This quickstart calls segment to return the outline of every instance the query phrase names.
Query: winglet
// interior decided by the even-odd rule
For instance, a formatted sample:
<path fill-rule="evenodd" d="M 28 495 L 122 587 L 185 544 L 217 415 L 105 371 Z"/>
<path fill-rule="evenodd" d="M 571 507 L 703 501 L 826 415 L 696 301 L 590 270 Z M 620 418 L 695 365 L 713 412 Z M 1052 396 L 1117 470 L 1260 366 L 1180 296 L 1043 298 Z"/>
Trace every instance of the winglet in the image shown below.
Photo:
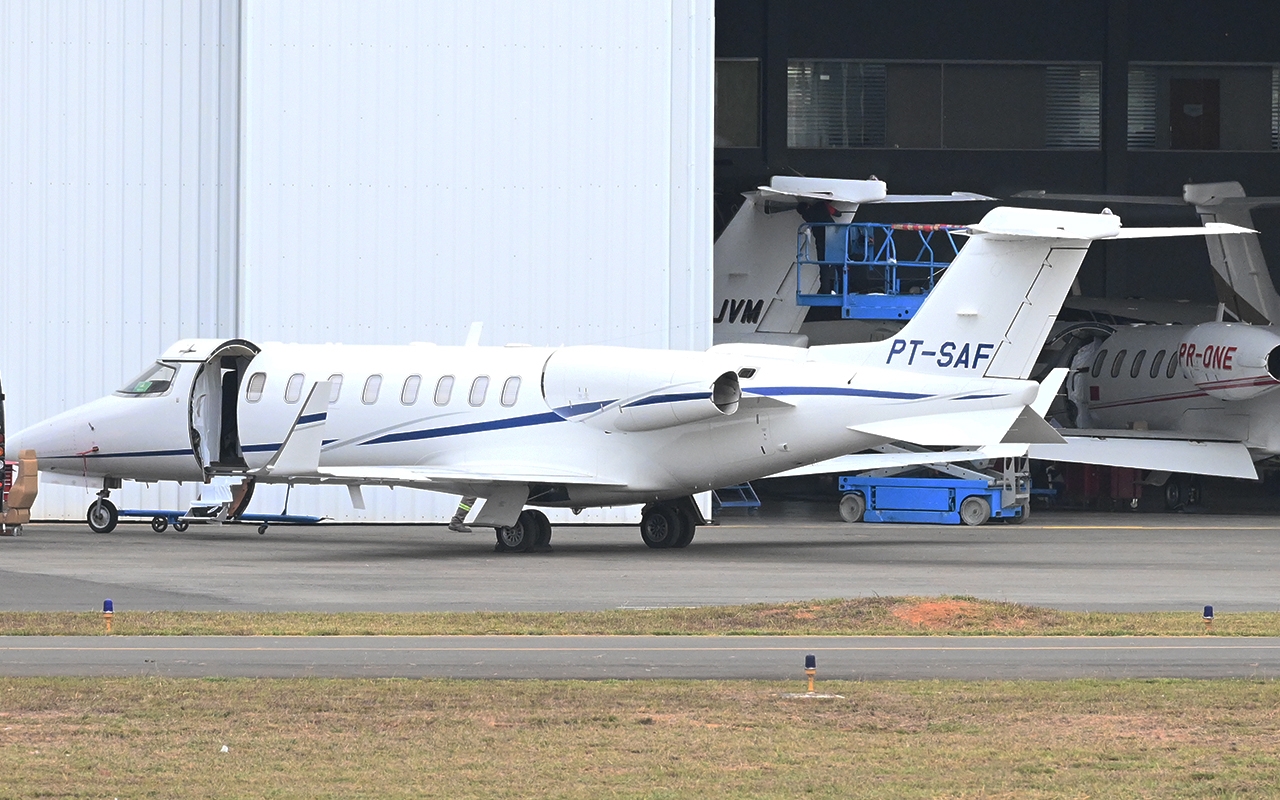
<path fill-rule="evenodd" d="M 324 434 L 331 387 L 330 381 L 318 381 L 313 387 L 279 449 L 267 464 L 262 468 L 262 472 L 271 475 L 313 474 L 318 471 L 320 452 Z"/>

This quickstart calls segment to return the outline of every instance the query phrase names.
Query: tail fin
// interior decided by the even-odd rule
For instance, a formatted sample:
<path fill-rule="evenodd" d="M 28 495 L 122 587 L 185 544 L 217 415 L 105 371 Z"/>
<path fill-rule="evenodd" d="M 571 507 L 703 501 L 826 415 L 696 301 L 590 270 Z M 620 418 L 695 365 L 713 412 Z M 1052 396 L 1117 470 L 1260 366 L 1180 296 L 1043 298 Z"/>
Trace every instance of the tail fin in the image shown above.
<path fill-rule="evenodd" d="M 1237 319 L 1254 324 L 1280 324 L 1280 297 L 1277 293 L 1256 235 L 1251 236 L 1209 237 L 1206 242 L 1220 301 Z M 1251 211 L 1255 208 L 1280 205 L 1280 198 L 1248 198 L 1239 182 L 1184 185 L 1184 200 L 1194 206 L 1202 221 L 1230 223 L 1246 227 L 1252 226 Z"/>
<path fill-rule="evenodd" d="M 874 344 L 867 362 L 924 374 L 967 375 L 1019 379 L 1027 379 L 1092 240 L 1244 232 L 1236 226 L 1215 224 L 1204 227 L 1122 229 L 1120 218 L 1108 212 L 1092 214 L 1035 209 L 1000 207 L 989 212 L 980 223 L 969 228 L 970 239 L 912 319 L 896 337 Z M 839 350 L 851 346 L 834 346 L 825 358 L 839 357 Z"/>

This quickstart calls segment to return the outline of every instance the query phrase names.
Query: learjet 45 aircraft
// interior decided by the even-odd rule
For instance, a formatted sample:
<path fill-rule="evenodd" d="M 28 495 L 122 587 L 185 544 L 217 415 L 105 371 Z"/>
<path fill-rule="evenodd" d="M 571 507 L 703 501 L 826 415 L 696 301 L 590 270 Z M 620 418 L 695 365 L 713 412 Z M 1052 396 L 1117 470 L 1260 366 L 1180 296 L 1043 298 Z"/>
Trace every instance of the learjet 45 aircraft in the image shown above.
<path fill-rule="evenodd" d="M 241 510 L 254 483 L 347 485 L 358 508 L 363 485 L 404 486 L 485 498 L 474 525 L 495 527 L 499 550 L 525 551 L 549 542 L 551 530 L 545 514 L 529 506 L 581 508 L 643 503 L 641 537 L 651 548 L 684 547 L 703 520 L 691 495 L 896 441 L 934 447 L 972 448 L 1001 443 L 1061 441 L 1031 408 L 1040 387 L 1026 378 L 1092 240 L 1243 231 L 1232 225 L 1166 229 L 1124 229 L 1115 216 L 999 207 L 967 232 L 972 238 L 899 336 L 880 342 L 805 348 L 729 343 L 704 352 L 658 351 L 604 346 L 526 347 L 361 346 L 254 343 L 243 340 L 182 340 L 122 390 L 36 425 L 10 438 L 11 448 L 36 450 L 42 472 L 102 488 L 87 515 L 97 531 L 114 526 L 116 512 L 106 495 L 124 479 L 202 481 L 225 475 L 244 477 Z"/>

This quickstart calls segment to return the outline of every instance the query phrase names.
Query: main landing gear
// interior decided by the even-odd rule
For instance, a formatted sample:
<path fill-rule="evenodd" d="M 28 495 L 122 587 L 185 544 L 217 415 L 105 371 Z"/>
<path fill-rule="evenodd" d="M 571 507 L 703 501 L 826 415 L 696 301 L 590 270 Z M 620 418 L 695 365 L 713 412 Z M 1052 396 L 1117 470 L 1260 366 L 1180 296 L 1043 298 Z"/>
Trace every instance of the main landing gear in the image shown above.
<path fill-rule="evenodd" d="M 691 498 L 681 498 L 680 500 L 648 505 L 642 512 L 640 531 L 642 539 L 648 547 L 656 549 L 681 548 L 687 547 L 694 538 L 697 524 L 703 520 Z"/>
<path fill-rule="evenodd" d="M 552 534 L 552 526 L 545 514 L 537 509 L 524 509 L 513 526 L 496 528 L 495 552 L 522 552 L 549 551 Z"/>

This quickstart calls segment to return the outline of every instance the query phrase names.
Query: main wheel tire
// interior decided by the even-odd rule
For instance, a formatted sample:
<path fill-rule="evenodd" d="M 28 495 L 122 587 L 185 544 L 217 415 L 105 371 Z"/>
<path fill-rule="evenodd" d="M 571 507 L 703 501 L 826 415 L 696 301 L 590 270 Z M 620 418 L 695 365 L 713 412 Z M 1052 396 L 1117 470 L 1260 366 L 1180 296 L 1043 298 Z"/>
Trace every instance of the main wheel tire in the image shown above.
<path fill-rule="evenodd" d="M 680 536 L 681 528 L 678 515 L 671 507 L 664 505 L 656 505 L 644 511 L 640 525 L 640 531 L 643 540 L 648 547 L 656 549 L 664 549 L 671 548 Z"/>
<path fill-rule="evenodd" d="M 1178 475 L 1171 475 L 1166 481 L 1164 485 L 1164 503 L 1166 510 L 1173 511 L 1178 510 L 1186 504 L 1187 500 L 1187 493 L 1182 476 Z"/>
<path fill-rule="evenodd" d="M 151 520 L 151 526 L 154 531 L 158 533 L 164 532 L 168 527 L 168 521 L 165 517 L 157 516 Z"/>
<path fill-rule="evenodd" d="M 540 548 L 549 546 L 552 535 L 552 525 L 544 513 L 536 509 L 527 509 L 522 511 L 519 518 L 522 524 L 534 532 L 533 547 Z"/>
<path fill-rule="evenodd" d="M 682 509 L 675 509 L 677 518 L 680 526 L 678 536 L 671 547 L 676 548 L 683 548 L 688 546 L 692 541 L 696 533 L 696 525 L 690 514 Z"/>
<path fill-rule="evenodd" d="M 174 530 L 181 533 L 186 531 L 189 527 L 190 522 L 183 521 L 179 521 L 174 523 Z"/>
<path fill-rule="evenodd" d="M 525 526 L 523 514 L 513 526 L 495 528 L 496 542 L 495 551 L 500 552 L 528 552 L 534 545 L 537 534 L 530 526 Z"/>
<path fill-rule="evenodd" d="M 959 512 L 961 520 L 967 526 L 978 526 L 984 524 L 990 519 L 991 513 L 990 505 L 985 498 L 977 496 L 969 496 L 962 501 Z"/>
<path fill-rule="evenodd" d="M 863 520 L 866 508 L 866 502 L 864 496 L 859 492 L 849 492 L 842 497 L 839 504 L 840 517 L 847 523 L 857 523 Z"/>
<path fill-rule="evenodd" d="M 87 522 L 91 530 L 96 533 L 109 533 L 117 526 L 119 517 L 117 508 L 112 502 L 105 498 L 99 498 L 90 505 L 86 517 Z"/>

